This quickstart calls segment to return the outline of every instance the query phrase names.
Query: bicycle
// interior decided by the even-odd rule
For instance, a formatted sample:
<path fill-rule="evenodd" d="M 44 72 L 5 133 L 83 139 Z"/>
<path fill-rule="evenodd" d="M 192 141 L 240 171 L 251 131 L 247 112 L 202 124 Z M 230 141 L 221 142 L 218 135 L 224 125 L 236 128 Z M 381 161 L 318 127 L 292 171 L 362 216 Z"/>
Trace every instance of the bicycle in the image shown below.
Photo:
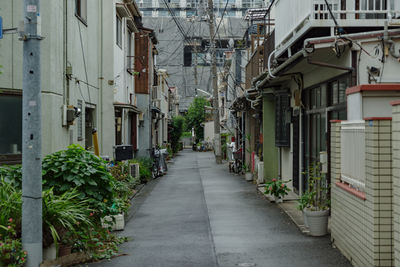
<path fill-rule="evenodd" d="M 241 148 L 234 152 L 233 153 L 233 159 L 234 159 L 233 163 L 231 167 L 234 173 L 239 174 L 243 173 L 242 172 L 243 163 L 242 160 L 242 148 Z"/>

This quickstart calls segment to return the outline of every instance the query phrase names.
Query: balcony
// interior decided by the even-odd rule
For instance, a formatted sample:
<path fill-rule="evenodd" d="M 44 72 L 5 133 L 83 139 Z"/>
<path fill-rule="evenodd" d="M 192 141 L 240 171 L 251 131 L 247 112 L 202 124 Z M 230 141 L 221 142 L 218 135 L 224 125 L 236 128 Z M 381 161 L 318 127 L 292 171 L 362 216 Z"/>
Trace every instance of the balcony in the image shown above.
<path fill-rule="evenodd" d="M 335 25 L 332 19 L 324 0 L 278 0 L 275 5 L 275 12 L 276 22 L 275 33 L 277 53 L 278 56 L 287 50 L 295 42 L 301 38 L 320 36 L 334 35 L 334 30 Z M 353 28 L 348 32 L 357 32 L 357 28 L 361 29 L 366 28 L 372 30 L 383 29 L 384 22 L 389 20 L 389 25 L 400 25 L 400 1 L 396 0 L 327 0 L 330 6 L 333 14 L 337 21 L 339 26 L 348 29 Z M 306 36 L 310 31 L 315 28 L 319 29 Z"/>

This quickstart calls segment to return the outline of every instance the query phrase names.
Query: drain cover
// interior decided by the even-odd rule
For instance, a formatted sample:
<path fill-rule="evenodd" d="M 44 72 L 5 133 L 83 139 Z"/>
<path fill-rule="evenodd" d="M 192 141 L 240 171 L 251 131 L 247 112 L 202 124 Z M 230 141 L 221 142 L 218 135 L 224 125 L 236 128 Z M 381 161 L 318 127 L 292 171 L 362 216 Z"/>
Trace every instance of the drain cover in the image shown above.
<path fill-rule="evenodd" d="M 253 267 L 257 265 L 253 263 L 252 263 L 239 263 L 238 266 L 241 267 Z"/>

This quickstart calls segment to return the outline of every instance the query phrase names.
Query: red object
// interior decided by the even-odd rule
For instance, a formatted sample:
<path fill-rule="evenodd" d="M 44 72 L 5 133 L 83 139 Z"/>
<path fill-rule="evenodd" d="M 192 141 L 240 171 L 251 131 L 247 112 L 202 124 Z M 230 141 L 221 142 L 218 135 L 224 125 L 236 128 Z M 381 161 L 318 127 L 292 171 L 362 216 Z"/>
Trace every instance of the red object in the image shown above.
<path fill-rule="evenodd" d="M 368 117 L 363 119 L 366 121 L 375 120 L 392 120 L 392 117 Z"/>
<path fill-rule="evenodd" d="M 392 105 L 393 106 L 400 105 L 400 100 L 396 100 L 389 103 Z"/>
<path fill-rule="evenodd" d="M 347 89 L 346 92 L 347 95 L 354 94 L 359 92 L 368 91 L 400 91 L 400 84 L 363 84 L 365 85 L 360 85 L 353 87 Z"/>
<path fill-rule="evenodd" d="M 348 184 L 340 182 L 336 182 L 335 185 L 340 188 L 357 197 L 358 198 L 363 199 L 361 200 L 366 200 L 366 194 L 363 192 L 357 190 L 349 186 Z"/>
<path fill-rule="evenodd" d="M 338 123 L 342 122 L 342 120 L 330 120 L 331 123 Z"/>
<path fill-rule="evenodd" d="M 233 135 L 231 138 L 231 142 L 235 142 L 235 137 Z"/>

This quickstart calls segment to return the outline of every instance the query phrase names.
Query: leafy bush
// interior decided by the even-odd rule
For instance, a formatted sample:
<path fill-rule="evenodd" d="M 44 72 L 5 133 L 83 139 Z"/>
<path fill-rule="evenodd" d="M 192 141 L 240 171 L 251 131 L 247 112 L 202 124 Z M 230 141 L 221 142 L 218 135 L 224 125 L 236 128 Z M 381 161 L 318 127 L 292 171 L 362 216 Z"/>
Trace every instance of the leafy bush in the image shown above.
<path fill-rule="evenodd" d="M 0 225 L 0 229 L 5 233 L 0 234 L 0 266 L 23 266 L 26 261 L 27 256 L 27 252 L 22 249 L 21 239 L 17 237 L 16 225 L 13 218 L 9 218 L 7 224 L 3 225 Z"/>
<path fill-rule="evenodd" d="M 179 150 L 179 142 L 183 132 L 184 118 L 181 116 L 176 116 L 172 118 L 172 129 L 170 133 L 171 145 L 172 151 L 173 153 L 177 153 Z"/>
<path fill-rule="evenodd" d="M 272 179 L 271 181 L 266 183 L 265 188 L 265 194 L 270 194 L 276 197 L 282 197 L 288 194 L 287 192 L 291 190 L 286 186 L 286 183 L 290 181 L 283 181 L 276 179 Z"/>
<path fill-rule="evenodd" d="M 192 133 L 190 131 L 186 131 L 182 133 L 182 137 L 192 137 Z"/>
<path fill-rule="evenodd" d="M 140 157 L 142 158 L 135 159 L 128 161 L 131 163 L 139 163 L 139 168 L 140 182 L 142 183 L 146 183 L 151 180 L 152 176 L 151 170 L 152 166 L 152 159 L 150 158 Z"/>
<path fill-rule="evenodd" d="M 44 241 L 44 246 L 47 247 L 53 242 L 57 245 L 60 239 L 60 235 L 67 231 L 74 231 L 79 227 L 88 227 L 92 225 L 92 223 L 88 217 L 94 212 L 89 208 L 89 203 L 88 199 L 81 200 L 79 197 L 79 192 L 75 189 L 66 192 L 60 195 L 55 195 L 52 188 L 43 192 L 43 207 Z"/>
<path fill-rule="evenodd" d="M 186 131 L 190 131 L 193 127 L 195 132 L 196 138 L 196 142 L 203 139 L 204 137 L 204 133 L 202 124 L 205 120 L 206 117 L 205 110 L 204 106 L 210 106 L 210 103 L 203 97 L 195 97 L 193 101 L 189 107 L 185 119 Z"/>
<path fill-rule="evenodd" d="M 14 224 L 20 226 L 21 222 L 21 214 L 22 204 L 21 195 L 22 197 L 21 189 L 18 189 L 11 184 L 6 182 L 3 177 L 0 181 L 0 225 L 7 225 L 9 218 L 14 218 Z M 0 234 L 6 234 L 0 230 Z"/>
<path fill-rule="evenodd" d="M 6 182 L 11 183 L 14 187 L 21 188 L 22 188 L 22 166 L 20 165 L 12 165 L 10 166 L 0 166 L 0 177 L 3 177 Z"/>
<path fill-rule="evenodd" d="M 113 200 L 114 196 L 113 189 L 114 178 L 107 170 L 106 162 L 100 158 L 89 152 L 79 145 L 70 145 L 68 149 L 53 153 L 45 157 L 43 161 L 43 178 L 44 188 L 53 188 L 55 194 L 62 194 L 76 187 L 79 193 L 78 197 L 82 200 L 88 198 L 89 206 L 95 210 L 100 211 L 103 215 L 107 215 L 111 213 L 109 201 Z"/>

